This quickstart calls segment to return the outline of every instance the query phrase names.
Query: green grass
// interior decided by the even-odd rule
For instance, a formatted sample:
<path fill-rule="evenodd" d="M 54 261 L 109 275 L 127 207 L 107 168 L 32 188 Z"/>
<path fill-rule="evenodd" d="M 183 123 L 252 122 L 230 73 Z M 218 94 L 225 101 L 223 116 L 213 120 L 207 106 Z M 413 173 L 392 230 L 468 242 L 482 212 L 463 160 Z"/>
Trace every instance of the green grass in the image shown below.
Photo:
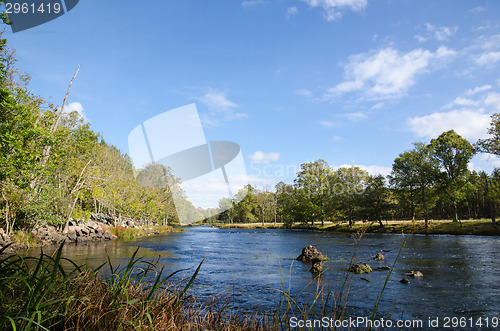
<path fill-rule="evenodd" d="M 308 229 L 324 231 L 339 232 L 356 233 L 360 231 L 365 231 L 369 233 L 394 233 L 399 234 L 404 233 L 427 234 L 473 235 L 485 235 L 500 236 L 500 219 L 495 229 L 491 220 L 482 219 L 480 220 L 466 220 L 459 222 L 454 222 L 450 220 L 439 220 L 431 221 L 428 228 L 425 227 L 424 221 L 420 220 L 415 222 L 409 221 L 395 221 L 383 222 L 385 226 L 380 226 L 379 222 L 363 222 L 359 221 L 351 227 L 345 222 L 328 222 L 323 226 L 318 224 L 313 226 L 306 224 L 295 223 L 291 229 Z M 212 226 L 223 228 L 267 229 L 280 228 L 284 228 L 283 224 L 278 223 L 275 227 L 273 223 L 266 223 L 263 227 L 262 223 L 237 223 L 233 224 L 213 224 Z"/>
<path fill-rule="evenodd" d="M 365 223 L 359 222 L 352 227 L 345 223 L 332 224 L 323 227 L 319 226 L 315 227 L 316 230 L 339 232 L 355 232 L 368 225 L 367 232 L 374 233 L 399 233 L 436 234 L 465 235 L 491 235 L 496 236 L 500 235 L 500 228 L 495 228 L 490 220 L 469 220 L 460 222 L 454 222 L 450 220 L 431 221 L 428 228 L 425 227 L 425 223 L 421 221 L 414 222 L 408 221 L 390 222 L 381 227 L 378 223 Z"/>

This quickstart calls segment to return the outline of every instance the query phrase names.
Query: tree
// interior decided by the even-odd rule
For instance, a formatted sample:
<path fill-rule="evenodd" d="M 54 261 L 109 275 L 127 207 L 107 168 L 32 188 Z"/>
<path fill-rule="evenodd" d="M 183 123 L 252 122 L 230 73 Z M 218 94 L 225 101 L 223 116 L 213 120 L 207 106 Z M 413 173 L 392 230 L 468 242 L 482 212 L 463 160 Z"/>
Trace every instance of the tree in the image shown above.
<path fill-rule="evenodd" d="M 438 172 L 438 161 L 432 155 L 432 150 L 427 146 L 422 143 L 414 143 L 414 149 L 400 154 L 394 161 L 390 178 L 390 182 L 398 188 L 408 190 L 410 195 L 411 215 L 413 220 L 415 220 L 415 204 L 414 191 L 419 189 L 421 196 L 421 201 L 424 213 L 425 225 L 428 228 L 428 204 L 427 193 L 428 189 L 436 180 Z"/>
<path fill-rule="evenodd" d="M 311 163 L 305 163 L 301 165 L 301 169 L 298 173 L 295 182 L 296 186 L 304 193 L 306 194 L 309 200 L 308 207 L 311 213 L 310 216 L 313 227 L 315 219 L 319 219 L 323 227 L 326 216 L 324 203 L 327 199 L 329 192 L 329 184 L 328 179 L 332 171 L 325 160 L 320 159 Z"/>
<path fill-rule="evenodd" d="M 454 222 L 459 221 L 457 204 L 459 199 L 458 192 L 465 183 L 466 176 L 468 171 L 468 163 L 475 153 L 475 149 L 468 141 L 457 134 L 453 129 L 442 134 L 436 139 L 431 140 L 430 147 L 432 151 L 432 157 L 439 162 L 440 170 L 441 168 L 440 180 L 444 195 L 448 198 L 449 202 L 453 205 L 453 218 Z"/>
<path fill-rule="evenodd" d="M 490 128 L 488 129 L 488 133 L 492 137 L 485 139 L 479 139 L 476 145 L 479 151 L 496 155 L 500 157 L 500 113 L 496 113 L 491 116 L 491 121 Z"/>
<path fill-rule="evenodd" d="M 364 216 L 360 214 L 361 208 L 361 198 L 367 184 L 369 174 L 358 167 L 343 167 L 334 171 L 329 177 L 329 186 L 330 196 L 327 207 L 329 211 L 334 217 L 348 220 L 350 226 L 352 227 L 355 223 L 356 220 Z"/>
<path fill-rule="evenodd" d="M 370 176 L 367 182 L 367 185 L 364 191 L 364 204 L 365 214 L 368 216 L 369 220 L 376 220 L 383 227 L 382 219 L 383 217 L 387 218 L 391 205 L 389 199 L 390 191 L 385 185 L 385 178 L 381 174 L 376 176 Z"/>

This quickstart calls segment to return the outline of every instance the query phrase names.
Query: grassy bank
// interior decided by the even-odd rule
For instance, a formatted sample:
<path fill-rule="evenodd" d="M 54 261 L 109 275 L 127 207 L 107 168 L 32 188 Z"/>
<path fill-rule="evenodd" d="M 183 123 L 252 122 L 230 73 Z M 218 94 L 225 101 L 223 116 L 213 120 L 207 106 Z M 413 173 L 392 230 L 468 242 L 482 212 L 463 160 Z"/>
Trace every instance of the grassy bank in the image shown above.
<path fill-rule="evenodd" d="M 294 225 L 291 229 L 309 229 L 323 231 L 339 232 L 356 233 L 360 231 L 365 231 L 369 233 L 402 233 L 429 234 L 469 235 L 483 235 L 500 236 L 500 225 L 495 228 L 490 220 L 467 220 L 460 223 L 449 220 L 435 220 L 431 221 L 427 229 L 423 220 L 414 221 L 384 221 L 382 226 L 377 222 L 372 222 L 368 223 L 358 222 L 351 227 L 346 223 L 337 223 L 327 222 L 322 226 L 318 224 L 314 226 L 301 224 Z M 284 228 L 283 223 L 277 223 L 276 226 L 272 223 L 241 223 L 237 224 L 214 224 L 214 226 L 222 228 L 244 228 L 248 229 L 279 228 Z"/>
<path fill-rule="evenodd" d="M 11 255 L 0 259 L 0 330 L 189 330 L 258 330 L 269 329 L 264 320 L 260 319 L 234 316 L 226 311 L 225 307 L 217 308 L 211 304 L 202 305 L 196 303 L 187 293 L 202 265 L 203 261 L 180 281 L 171 281 L 172 276 L 185 270 L 179 270 L 167 276 L 163 276 L 163 269 L 158 270 L 156 263 L 136 257 L 137 250 L 127 265 L 121 268 L 116 268 L 109 262 L 94 270 L 84 268 L 61 256 L 62 244 L 55 254 L 51 256 L 41 253 L 39 257 L 22 257 L 18 255 Z M 104 268 L 110 270 L 111 277 L 103 279 L 98 271 Z"/>

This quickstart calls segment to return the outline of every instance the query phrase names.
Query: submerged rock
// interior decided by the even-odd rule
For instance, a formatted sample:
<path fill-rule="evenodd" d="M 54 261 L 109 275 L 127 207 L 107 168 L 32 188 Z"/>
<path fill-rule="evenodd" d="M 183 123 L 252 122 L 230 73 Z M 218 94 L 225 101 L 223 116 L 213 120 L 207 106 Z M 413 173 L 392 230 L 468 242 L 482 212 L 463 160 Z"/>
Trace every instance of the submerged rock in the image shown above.
<path fill-rule="evenodd" d="M 353 272 L 357 274 L 367 273 L 371 273 L 373 271 L 371 267 L 366 263 L 361 263 L 359 264 L 353 264 L 349 269 L 350 272 Z"/>
<path fill-rule="evenodd" d="M 385 256 L 381 253 L 377 253 L 375 257 L 374 256 L 374 260 L 379 260 L 379 261 L 381 260 L 385 260 Z"/>
<path fill-rule="evenodd" d="M 303 249 L 301 254 L 296 258 L 296 260 L 307 263 L 312 261 L 318 259 L 322 261 L 326 261 L 327 257 L 320 253 L 317 249 L 317 248 L 311 245 L 308 245 Z"/>
<path fill-rule="evenodd" d="M 391 267 L 387 266 L 381 266 L 379 267 L 378 267 L 374 270 L 380 270 L 378 271 L 387 270 L 391 270 Z"/>
<path fill-rule="evenodd" d="M 409 276 L 416 278 L 419 278 L 424 276 L 422 272 L 418 271 L 409 271 L 411 272 L 407 272 L 406 275 Z"/>
<path fill-rule="evenodd" d="M 400 281 L 401 283 L 406 284 L 410 284 L 410 280 L 406 278 L 402 278 Z"/>
<path fill-rule="evenodd" d="M 323 271 L 323 262 L 328 258 L 320 253 L 317 248 L 311 245 L 308 245 L 303 249 L 301 254 L 295 259 L 305 263 L 311 263 L 311 267 L 310 271 L 316 274 L 321 274 Z"/>
<path fill-rule="evenodd" d="M 319 274 L 323 272 L 323 260 L 316 258 L 311 261 L 312 266 L 310 270 L 312 272 L 316 274 Z"/>

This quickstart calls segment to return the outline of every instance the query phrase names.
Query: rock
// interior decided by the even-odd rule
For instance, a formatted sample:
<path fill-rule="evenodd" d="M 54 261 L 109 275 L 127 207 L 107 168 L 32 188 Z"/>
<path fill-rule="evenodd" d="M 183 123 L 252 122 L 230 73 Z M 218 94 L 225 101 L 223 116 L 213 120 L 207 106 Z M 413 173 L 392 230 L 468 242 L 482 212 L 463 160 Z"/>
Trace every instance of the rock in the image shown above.
<path fill-rule="evenodd" d="M 311 261 L 312 265 L 310 271 L 316 274 L 319 274 L 323 272 L 323 260 L 324 259 L 316 258 Z"/>
<path fill-rule="evenodd" d="M 372 282 L 366 278 L 362 277 L 360 279 L 365 281 L 368 282 Z"/>
<path fill-rule="evenodd" d="M 66 240 L 66 236 L 60 234 L 56 232 L 51 232 L 48 236 L 48 240 L 52 242 L 53 243 L 58 244 Z"/>
<path fill-rule="evenodd" d="M 81 230 L 82 236 L 86 236 L 89 235 L 90 231 L 87 227 L 82 227 Z"/>
<path fill-rule="evenodd" d="M 75 231 L 70 231 L 67 235 L 68 239 L 73 242 L 75 242 L 77 239 L 77 235 Z"/>
<path fill-rule="evenodd" d="M 91 221 L 90 221 L 86 223 L 87 228 L 88 228 L 92 230 L 98 229 L 97 228 L 97 224 L 95 222 Z"/>
<path fill-rule="evenodd" d="M 308 245 L 303 249 L 301 254 L 296 258 L 296 260 L 307 263 L 307 262 L 311 262 L 316 259 L 323 261 L 327 260 L 327 257 L 321 254 L 317 249 L 317 248 L 311 245 Z"/>
<path fill-rule="evenodd" d="M 113 240 L 118 239 L 118 237 L 114 235 L 108 230 L 106 230 L 103 234 L 103 238 L 107 240 Z"/>
<path fill-rule="evenodd" d="M 406 284 L 410 284 L 410 280 L 406 278 L 402 278 L 400 281 L 401 283 Z"/>
<path fill-rule="evenodd" d="M 378 252 L 374 258 L 374 260 L 379 260 L 377 261 L 385 260 L 385 256 L 383 254 L 379 253 Z"/>
<path fill-rule="evenodd" d="M 418 271 L 411 271 L 405 274 L 408 276 L 410 276 L 415 278 L 419 278 L 424 276 L 422 272 Z"/>
<path fill-rule="evenodd" d="M 89 240 L 88 237 L 84 236 L 78 236 L 76 242 L 79 243 L 83 243 L 88 241 Z"/>
<path fill-rule="evenodd" d="M 381 267 L 377 267 L 376 270 L 391 270 L 391 267 L 387 266 L 379 266 Z"/>
<path fill-rule="evenodd" d="M 389 252 L 391 251 L 387 249 L 383 249 L 380 251 L 385 252 Z"/>
<path fill-rule="evenodd" d="M 366 263 L 361 263 L 359 264 L 353 264 L 349 269 L 350 272 L 353 272 L 357 274 L 365 273 L 369 273 L 373 271 L 371 267 Z"/>

